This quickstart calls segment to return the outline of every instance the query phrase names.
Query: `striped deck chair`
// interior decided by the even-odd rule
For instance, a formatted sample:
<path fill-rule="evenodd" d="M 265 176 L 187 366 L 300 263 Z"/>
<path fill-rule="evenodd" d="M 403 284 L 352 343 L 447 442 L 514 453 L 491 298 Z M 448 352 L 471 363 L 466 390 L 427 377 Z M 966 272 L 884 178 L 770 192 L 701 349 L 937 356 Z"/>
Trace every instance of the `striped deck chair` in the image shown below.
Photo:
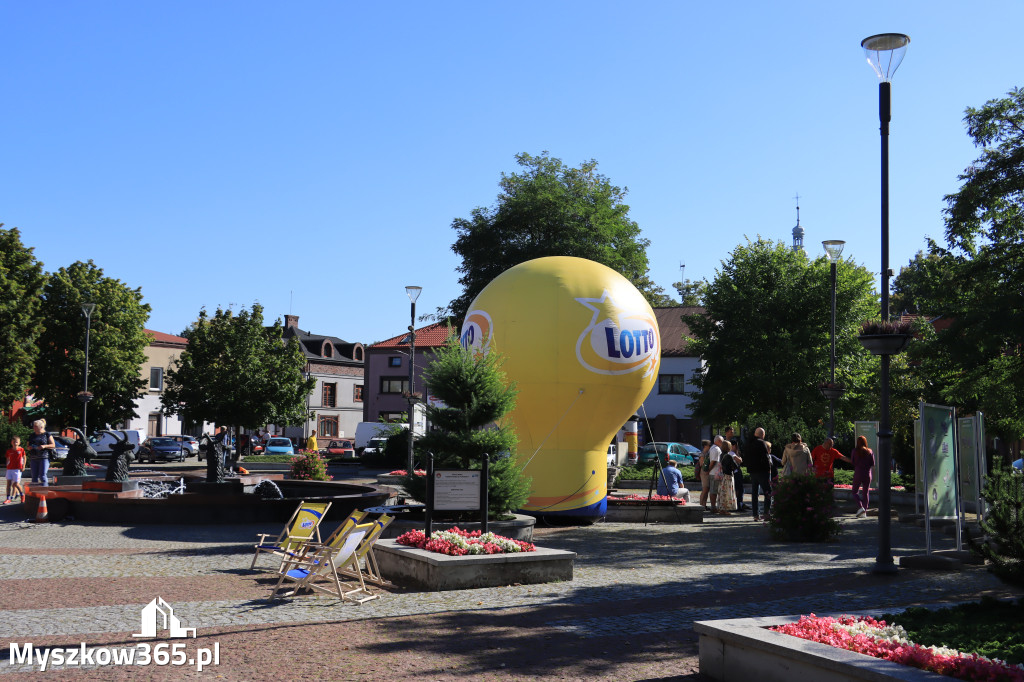
<path fill-rule="evenodd" d="M 338 570 L 344 577 L 358 580 L 361 588 L 348 592 L 349 599 L 361 603 L 380 597 L 366 588 L 367 582 L 382 586 L 390 584 L 380 573 L 373 551 L 374 544 L 395 517 L 387 515 L 382 515 L 374 521 L 372 530 L 367 533 L 355 552 L 356 560 Z M 360 598 L 352 597 L 356 594 L 363 594 Z"/>
<path fill-rule="evenodd" d="M 349 594 L 360 590 L 345 591 L 337 572 L 356 561 L 356 550 L 365 537 L 372 529 L 372 523 L 353 526 L 347 534 L 336 534 L 333 543 L 322 545 L 315 550 L 300 556 L 291 557 L 285 560 L 279 579 L 271 591 L 270 598 L 293 596 L 303 590 L 323 592 L 337 597 L 342 600 L 359 601 L 350 598 Z"/>
<path fill-rule="evenodd" d="M 316 551 L 326 545 L 336 544 L 340 538 L 347 534 L 367 516 L 367 512 L 359 510 L 354 510 L 324 541 L 318 542 L 310 540 L 302 543 L 287 552 L 285 558 L 282 559 L 282 566 L 290 559 L 301 557 Z"/>
<path fill-rule="evenodd" d="M 307 502 L 302 501 L 281 532 L 270 540 L 271 534 L 259 534 L 250 570 L 254 569 L 261 552 L 265 552 L 283 558 L 307 541 L 320 542 L 319 526 L 326 514 L 332 503 Z"/>

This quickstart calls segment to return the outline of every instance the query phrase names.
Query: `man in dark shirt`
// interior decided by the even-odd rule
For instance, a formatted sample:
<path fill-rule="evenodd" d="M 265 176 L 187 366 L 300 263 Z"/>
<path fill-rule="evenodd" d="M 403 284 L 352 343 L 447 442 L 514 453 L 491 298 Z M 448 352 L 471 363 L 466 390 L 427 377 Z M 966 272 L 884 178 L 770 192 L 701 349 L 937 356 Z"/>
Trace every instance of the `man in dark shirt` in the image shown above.
<path fill-rule="evenodd" d="M 769 517 L 771 504 L 770 471 L 770 457 L 768 447 L 764 439 L 766 434 L 763 428 L 759 427 L 754 430 L 754 437 L 747 443 L 743 453 L 743 461 L 748 471 L 751 484 L 751 503 L 754 520 L 765 520 Z M 759 516 L 758 501 L 759 488 L 763 496 L 763 513 Z"/>

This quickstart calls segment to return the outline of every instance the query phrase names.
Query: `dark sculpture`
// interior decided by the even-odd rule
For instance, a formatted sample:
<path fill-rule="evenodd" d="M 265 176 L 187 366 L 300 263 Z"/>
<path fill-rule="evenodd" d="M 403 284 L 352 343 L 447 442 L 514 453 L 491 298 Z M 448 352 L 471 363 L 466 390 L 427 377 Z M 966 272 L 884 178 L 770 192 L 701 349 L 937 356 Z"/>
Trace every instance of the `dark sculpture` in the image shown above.
<path fill-rule="evenodd" d="M 223 448 L 220 442 L 215 441 L 205 434 L 202 437 L 201 447 L 205 450 L 207 461 L 207 475 L 206 482 L 211 483 L 223 483 L 225 479 L 225 473 L 223 453 Z"/>
<path fill-rule="evenodd" d="M 111 445 L 111 454 L 106 476 L 105 480 L 109 482 L 126 482 L 130 480 L 129 474 L 130 470 L 129 455 L 134 452 L 134 446 L 128 439 L 127 434 L 123 431 L 105 431 L 112 435 L 116 442 Z M 121 434 L 120 439 L 117 433 Z"/>
<path fill-rule="evenodd" d="M 65 460 L 64 471 L 64 476 L 84 476 L 88 474 L 84 463 L 93 457 L 97 454 L 93 448 L 88 444 L 88 440 L 83 432 L 76 428 L 69 428 L 79 437 L 69 445 L 68 455 Z"/>

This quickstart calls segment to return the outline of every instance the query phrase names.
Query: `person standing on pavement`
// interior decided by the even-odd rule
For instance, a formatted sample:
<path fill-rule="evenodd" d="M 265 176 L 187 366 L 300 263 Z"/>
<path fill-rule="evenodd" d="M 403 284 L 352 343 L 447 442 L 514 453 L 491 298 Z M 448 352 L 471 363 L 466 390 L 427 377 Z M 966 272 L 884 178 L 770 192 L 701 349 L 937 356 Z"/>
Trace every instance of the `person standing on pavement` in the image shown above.
<path fill-rule="evenodd" d="M 727 440 L 723 440 L 720 461 L 720 467 L 723 475 L 721 480 L 718 503 L 719 514 L 728 515 L 733 511 L 738 509 L 736 498 L 734 478 L 734 470 L 742 463 L 742 459 L 732 451 L 732 444 Z"/>
<path fill-rule="evenodd" d="M 24 501 L 24 490 L 21 485 L 21 475 L 25 465 L 26 454 L 20 443 L 20 437 L 14 435 L 6 452 L 6 499 L 4 504 L 9 504 L 19 497 Z"/>
<path fill-rule="evenodd" d="M 825 438 L 822 444 L 814 448 L 811 453 L 814 466 L 815 473 L 818 479 L 827 482 L 829 488 L 834 488 L 834 470 L 833 465 L 835 460 L 841 460 L 849 463 L 853 463 L 851 459 L 843 455 L 833 447 L 834 443 L 833 438 Z"/>
<path fill-rule="evenodd" d="M 312 431 L 309 435 L 307 440 L 306 447 L 307 451 L 314 452 L 318 452 L 318 445 L 317 441 L 316 432 Z"/>
<path fill-rule="evenodd" d="M 852 456 L 854 470 L 852 492 L 858 503 L 858 510 L 856 514 L 858 518 L 865 516 L 869 505 L 869 490 L 875 459 L 874 453 L 867 446 L 867 440 L 865 436 L 858 436 Z M 860 488 L 861 494 L 857 495 Z"/>
<path fill-rule="evenodd" d="M 794 432 L 791 436 L 791 440 L 784 448 L 782 460 L 783 471 L 782 476 L 803 476 L 813 471 L 813 463 L 810 452 L 806 444 L 802 440 L 802 436 L 798 433 Z"/>
<path fill-rule="evenodd" d="M 47 472 L 49 467 L 49 459 L 55 447 L 54 441 L 51 435 L 45 432 L 46 421 L 42 418 L 32 423 L 33 431 L 28 440 L 28 448 L 32 478 L 32 484 L 39 484 L 45 487 L 48 486 Z"/>
<path fill-rule="evenodd" d="M 721 444 L 725 441 L 722 435 L 716 435 L 714 439 L 714 443 L 708 451 L 708 457 L 710 465 L 710 493 L 711 513 L 718 513 L 717 501 L 721 484 L 722 474 L 720 461 L 722 452 Z"/>
<path fill-rule="evenodd" d="M 730 451 L 736 455 L 736 465 L 733 476 L 734 480 L 734 485 L 738 510 L 743 511 L 747 509 L 747 505 L 744 504 L 744 490 L 745 480 L 744 473 L 742 469 L 742 459 L 739 455 L 739 439 L 735 437 L 735 432 L 732 426 L 725 428 L 724 437 L 731 445 Z"/>
<path fill-rule="evenodd" d="M 710 490 L 710 472 L 711 468 L 709 456 L 709 450 L 712 444 L 711 441 L 705 439 L 701 441 L 702 452 L 698 462 L 697 468 L 701 484 L 700 504 L 708 511 L 707 503 Z"/>
<path fill-rule="evenodd" d="M 754 430 L 754 437 L 747 442 L 743 459 L 749 473 L 751 482 L 751 505 L 754 521 L 767 519 L 770 513 L 771 501 L 771 464 L 769 448 L 764 440 L 766 433 L 763 428 L 759 427 Z M 759 513 L 759 490 L 763 501 L 763 512 Z"/>

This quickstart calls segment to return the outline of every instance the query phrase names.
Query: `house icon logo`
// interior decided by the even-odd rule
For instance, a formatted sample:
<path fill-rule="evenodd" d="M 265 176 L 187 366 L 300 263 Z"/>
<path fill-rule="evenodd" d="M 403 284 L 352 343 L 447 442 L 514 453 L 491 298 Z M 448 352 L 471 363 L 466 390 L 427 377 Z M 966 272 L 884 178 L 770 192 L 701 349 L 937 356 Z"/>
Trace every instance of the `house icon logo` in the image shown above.
<path fill-rule="evenodd" d="M 158 629 L 167 631 L 170 638 L 196 637 L 196 628 L 183 628 L 179 618 L 174 616 L 172 607 L 160 597 L 158 596 L 143 608 L 141 612 L 141 633 L 133 633 L 132 637 L 143 637 L 152 638 L 157 636 Z"/>

